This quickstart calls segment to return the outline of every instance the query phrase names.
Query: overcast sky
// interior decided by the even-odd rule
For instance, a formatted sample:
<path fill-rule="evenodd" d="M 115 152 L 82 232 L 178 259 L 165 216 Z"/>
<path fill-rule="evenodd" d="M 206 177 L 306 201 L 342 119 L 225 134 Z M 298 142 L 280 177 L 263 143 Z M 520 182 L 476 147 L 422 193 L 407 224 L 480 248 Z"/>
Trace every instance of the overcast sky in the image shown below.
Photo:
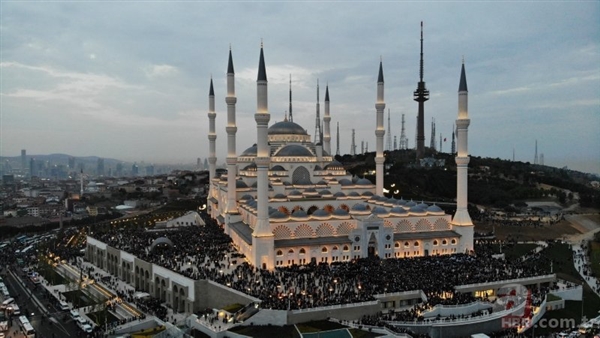
<path fill-rule="evenodd" d="M 431 96 L 425 107 L 425 145 L 429 147 L 431 118 L 435 118 L 437 132 L 447 139 L 442 150 L 449 151 L 452 128 L 457 115 L 457 93 L 462 56 L 465 60 L 469 93 L 469 152 L 475 156 L 512 159 L 514 147 L 516 160 L 533 162 L 535 139 L 546 164 L 600 174 L 600 2 L 485 2 L 481 1 L 389 2 L 135 2 L 1 2 L 1 156 L 17 156 L 23 148 L 30 154 L 66 153 L 76 156 L 94 155 L 148 163 L 189 163 L 208 156 L 208 93 L 211 74 L 215 80 L 218 164 L 226 161 L 226 71 L 228 50 L 231 44 L 236 74 L 238 154 L 256 142 L 256 80 L 260 43 L 263 38 L 268 80 L 271 123 L 283 120 L 288 107 L 288 78 L 293 75 L 293 119 L 314 135 L 317 78 L 321 84 L 321 101 L 328 82 L 331 100 L 332 151 L 336 149 L 335 123 L 340 122 L 341 154 L 350 153 L 351 129 L 356 129 L 356 140 L 368 142 L 370 151 L 375 150 L 375 106 L 378 63 L 383 58 L 387 126 L 387 108 L 391 111 L 392 135 L 400 137 L 401 115 L 406 115 L 406 131 L 410 147 L 414 147 L 417 103 L 411 99 L 418 82 L 420 21 L 424 21 L 425 82 Z"/>

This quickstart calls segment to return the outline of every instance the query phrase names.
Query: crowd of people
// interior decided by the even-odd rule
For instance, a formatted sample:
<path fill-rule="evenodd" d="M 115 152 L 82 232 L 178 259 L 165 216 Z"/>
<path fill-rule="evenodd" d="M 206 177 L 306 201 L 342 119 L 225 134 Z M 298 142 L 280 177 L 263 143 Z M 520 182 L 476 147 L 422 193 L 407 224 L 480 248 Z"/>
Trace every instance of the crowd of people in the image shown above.
<path fill-rule="evenodd" d="M 291 310 L 375 300 L 373 295 L 414 290 L 423 290 L 433 306 L 439 303 L 464 303 L 473 301 L 468 297 L 454 295 L 454 286 L 536 276 L 543 274 L 535 258 L 524 261 L 509 261 L 493 258 L 488 254 L 473 255 L 459 254 L 448 256 L 438 256 L 392 259 L 367 258 L 329 264 L 319 264 L 313 263 L 280 268 L 270 271 L 252 266 L 235 257 L 236 252 L 231 240 L 217 223 L 204 214 L 205 226 L 187 226 L 164 232 L 146 231 L 142 228 L 122 229 L 113 228 L 95 229 L 93 236 L 113 247 L 124 250 L 150 262 L 172 270 L 194 279 L 209 279 L 261 299 L 263 308 Z M 173 245 L 159 245 L 152 248 L 152 244 L 160 237 L 167 237 Z M 450 297 L 436 297 L 442 294 L 450 294 Z"/>

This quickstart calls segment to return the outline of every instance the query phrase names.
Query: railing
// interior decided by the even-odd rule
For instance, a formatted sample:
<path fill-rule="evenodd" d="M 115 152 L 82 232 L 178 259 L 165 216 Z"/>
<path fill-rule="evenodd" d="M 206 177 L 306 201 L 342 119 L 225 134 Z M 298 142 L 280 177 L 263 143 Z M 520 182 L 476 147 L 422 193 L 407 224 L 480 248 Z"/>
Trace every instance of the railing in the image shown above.
<path fill-rule="evenodd" d="M 505 284 L 509 284 L 523 282 L 534 281 L 538 279 L 542 279 L 551 278 L 556 279 L 556 274 L 548 274 L 550 275 L 545 275 L 529 277 L 507 280 L 492 281 L 480 283 L 468 284 L 456 286 L 455 289 L 458 289 L 474 287 L 478 287 L 491 284 L 496 284 L 500 283 Z"/>
<path fill-rule="evenodd" d="M 370 301 L 366 302 L 356 303 L 342 304 L 332 305 L 330 306 L 316 307 L 300 309 L 291 311 L 292 314 L 296 314 L 308 312 L 314 312 L 332 310 L 337 309 L 341 309 L 353 307 L 358 307 L 375 305 L 379 304 L 379 301 Z"/>

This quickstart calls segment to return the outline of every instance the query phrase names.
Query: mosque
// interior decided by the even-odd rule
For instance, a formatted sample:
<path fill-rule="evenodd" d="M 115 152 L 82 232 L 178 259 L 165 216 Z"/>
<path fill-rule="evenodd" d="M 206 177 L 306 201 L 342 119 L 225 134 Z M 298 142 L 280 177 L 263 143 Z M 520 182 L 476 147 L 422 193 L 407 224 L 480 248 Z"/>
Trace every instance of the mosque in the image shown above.
<path fill-rule="evenodd" d="M 209 213 L 232 239 L 235 245 L 252 265 L 265 269 L 318 262 L 334 263 L 372 256 L 383 258 L 396 258 L 463 253 L 473 250 L 473 225 L 467 210 L 467 170 L 469 159 L 467 147 L 468 124 L 468 95 L 464 63 L 461 70 L 458 95 L 458 116 L 456 123 L 458 132 L 457 173 L 457 209 L 455 215 L 447 215 L 439 206 L 385 197 L 383 189 L 384 169 L 383 139 L 385 134 L 384 122 L 384 79 L 383 66 L 380 60 L 374 116 L 376 141 L 376 182 L 351 176 L 331 154 L 330 113 L 329 88 L 325 92 L 322 142 L 315 143 L 303 127 L 294 122 L 291 114 L 283 121 L 269 125 L 267 75 L 263 48 L 261 45 L 257 81 L 256 144 L 237 155 L 235 138 L 237 130 L 235 119 L 236 109 L 235 76 L 232 54 L 230 49 L 227 73 L 227 93 L 225 99 L 227 106 L 227 173 L 217 176 L 216 169 L 215 95 L 211 78 L 209 94 L 209 168 L 210 186 L 208 200 Z"/>

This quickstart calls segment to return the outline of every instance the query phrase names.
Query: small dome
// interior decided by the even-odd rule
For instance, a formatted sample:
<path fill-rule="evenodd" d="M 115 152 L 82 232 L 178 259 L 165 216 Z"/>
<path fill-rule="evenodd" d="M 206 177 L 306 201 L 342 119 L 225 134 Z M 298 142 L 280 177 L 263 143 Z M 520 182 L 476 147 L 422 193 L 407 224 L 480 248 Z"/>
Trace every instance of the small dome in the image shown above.
<path fill-rule="evenodd" d="M 314 169 L 314 171 L 319 171 L 323 170 L 321 166 L 317 165 L 316 165 Z"/>
<path fill-rule="evenodd" d="M 298 190 L 293 190 L 287 195 L 290 196 L 302 196 L 302 192 L 301 192 Z"/>
<path fill-rule="evenodd" d="M 338 208 L 334 210 L 333 215 L 338 216 L 345 216 L 349 215 L 348 211 L 344 209 L 340 208 Z"/>
<path fill-rule="evenodd" d="M 241 180 L 237 180 L 236 183 L 236 188 L 248 188 L 248 186 L 245 182 Z"/>
<path fill-rule="evenodd" d="M 369 191 L 366 191 L 362 193 L 361 196 L 365 197 L 369 197 L 373 196 L 373 193 Z"/>
<path fill-rule="evenodd" d="M 368 210 L 366 205 L 361 203 L 357 203 L 359 204 L 355 204 L 351 209 L 353 211 L 366 211 Z"/>
<path fill-rule="evenodd" d="M 308 188 L 303 191 L 306 193 L 315 193 L 317 192 L 315 188 Z"/>
<path fill-rule="evenodd" d="M 283 194 L 277 194 L 272 198 L 279 199 L 287 199 L 287 196 Z"/>
<path fill-rule="evenodd" d="M 376 194 L 373 194 L 371 198 L 370 197 L 369 202 L 374 202 L 379 200 L 380 196 Z"/>
<path fill-rule="evenodd" d="M 344 170 L 344 169 L 343 165 L 339 162 L 335 160 L 330 163 L 326 165 L 324 169 L 327 170 L 332 170 L 337 171 Z"/>
<path fill-rule="evenodd" d="M 269 218 L 272 219 L 279 219 L 277 220 L 286 219 L 286 221 L 289 217 L 288 215 L 278 210 L 275 211 L 269 215 Z"/>
<path fill-rule="evenodd" d="M 314 212 L 313 212 L 312 216 L 317 217 L 328 217 L 331 215 L 326 210 L 322 209 L 319 209 Z"/>
<path fill-rule="evenodd" d="M 246 149 L 240 156 L 256 156 L 257 154 L 257 146 L 255 143 L 254 145 Z"/>
<path fill-rule="evenodd" d="M 337 198 L 342 197 L 346 197 L 346 194 L 342 192 L 337 192 L 332 196 Z"/>
<path fill-rule="evenodd" d="M 242 201 L 249 201 L 254 199 L 254 197 L 248 194 L 243 195 L 240 199 Z"/>
<path fill-rule="evenodd" d="M 411 215 L 415 215 L 422 216 L 426 215 L 427 211 L 426 213 L 425 209 L 421 208 L 417 206 L 414 206 L 410 208 L 409 211 Z"/>
<path fill-rule="evenodd" d="M 291 216 L 294 218 L 304 218 L 308 217 L 308 214 L 303 210 L 300 209 L 293 211 Z"/>
<path fill-rule="evenodd" d="M 317 185 L 325 185 L 326 187 L 327 183 L 327 182 L 323 180 L 319 180 L 321 181 L 317 182 Z"/>
<path fill-rule="evenodd" d="M 285 171 L 287 170 L 280 165 L 277 165 L 273 167 L 269 170 L 274 171 Z"/>
<path fill-rule="evenodd" d="M 331 195 L 331 192 L 328 190 L 321 190 L 320 192 L 319 190 L 319 195 Z"/>
<path fill-rule="evenodd" d="M 342 179 L 339 181 L 340 185 L 345 186 L 349 186 L 353 185 L 352 181 L 351 181 L 348 179 Z"/>
<path fill-rule="evenodd" d="M 356 184 L 359 185 L 372 185 L 372 182 L 369 180 L 365 178 L 364 178 L 357 180 Z"/>
<path fill-rule="evenodd" d="M 249 201 L 247 204 L 247 206 L 252 208 L 256 208 L 257 204 L 257 201 L 253 199 L 254 200 Z"/>
<path fill-rule="evenodd" d="M 407 202 L 402 198 L 395 203 L 398 205 L 405 205 Z"/>
<path fill-rule="evenodd" d="M 425 202 L 421 202 L 421 203 L 417 205 L 419 207 L 423 209 L 427 209 L 429 206 L 430 205 L 423 203 Z"/>
<path fill-rule="evenodd" d="M 278 122 L 274 124 L 268 128 L 268 135 L 308 135 L 305 129 L 299 125 L 293 122 L 285 120 L 285 121 Z"/>
<path fill-rule="evenodd" d="M 314 184 L 308 179 L 304 178 L 303 178 L 301 179 L 300 179 L 293 185 L 310 186 Z"/>
<path fill-rule="evenodd" d="M 372 209 L 371 213 L 375 215 L 381 216 L 385 216 L 389 215 L 389 213 L 385 208 L 381 207 L 376 207 Z"/>
<path fill-rule="evenodd" d="M 357 176 L 353 176 L 352 178 L 352 182 L 356 184 L 358 182 L 359 178 Z"/>
<path fill-rule="evenodd" d="M 359 192 L 353 191 L 347 194 L 349 195 L 346 196 L 351 197 L 357 197 L 361 196 L 357 193 Z"/>
<path fill-rule="evenodd" d="M 440 215 L 444 214 L 443 208 L 442 210 L 439 206 L 438 206 L 434 204 L 430 206 L 426 209 L 428 213 L 437 214 L 435 215 Z"/>
<path fill-rule="evenodd" d="M 314 157 L 313 153 L 307 148 L 303 146 L 295 144 L 290 144 L 292 145 L 287 145 L 280 149 L 274 156 L 279 157 Z"/>
<path fill-rule="evenodd" d="M 408 215 L 408 212 L 403 208 L 399 206 L 395 206 L 397 207 L 393 207 L 390 211 L 391 214 L 395 216 L 404 216 Z"/>
<path fill-rule="evenodd" d="M 283 184 L 285 186 L 290 186 L 293 184 L 288 181 L 284 181 Z"/>
<path fill-rule="evenodd" d="M 268 209 L 268 213 L 269 215 L 278 210 L 279 209 L 277 209 L 273 207 L 269 206 Z"/>
<path fill-rule="evenodd" d="M 407 207 L 411 208 L 417 205 L 416 204 L 415 202 L 411 200 L 411 201 L 405 203 L 404 205 Z"/>

